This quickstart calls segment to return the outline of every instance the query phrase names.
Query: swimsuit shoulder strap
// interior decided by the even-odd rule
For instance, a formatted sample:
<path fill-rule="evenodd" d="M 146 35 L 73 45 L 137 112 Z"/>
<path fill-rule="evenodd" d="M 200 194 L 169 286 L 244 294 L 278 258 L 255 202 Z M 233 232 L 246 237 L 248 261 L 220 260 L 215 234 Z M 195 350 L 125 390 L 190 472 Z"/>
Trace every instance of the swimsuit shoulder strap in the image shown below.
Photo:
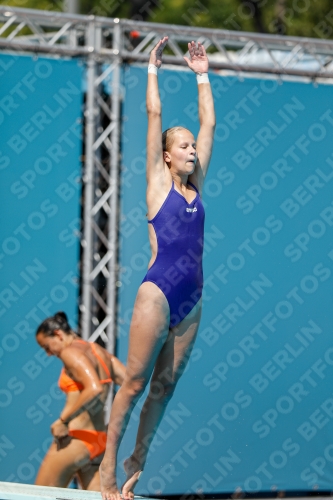
<path fill-rule="evenodd" d="M 193 187 L 196 192 L 199 193 L 199 192 L 195 185 L 189 181 L 186 183 Z"/>
<path fill-rule="evenodd" d="M 99 354 L 98 353 L 94 344 L 95 343 L 90 343 L 92 351 L 94 355 L 97 359 L 99 361 L 108 377 L 107 379 L 104 379 L 99 382 L 107 383 L 105 382 L 110 382 L 112 381 L 110 372 L 106 364 Z"/>
<path fill-rule="evenodd" d="M 169 192 L 168 193 L 163 203 L 155 216 L 151 219 L 147 220 L 147 222 L 153 225 L 155 219 L 160 213 L 163 209 L 166 203 L 167 203 L 171 193 L 174 191 L 177 193 L 177 192 L 174 187 L 174 181 L 172 178 L 172 185 Z"/>
<path fill-rule="evenodd" d="M 80 338 L 75 338 L 74 341 L 82 344 L 86 344 L 87 342 L 84 340 Z"/>

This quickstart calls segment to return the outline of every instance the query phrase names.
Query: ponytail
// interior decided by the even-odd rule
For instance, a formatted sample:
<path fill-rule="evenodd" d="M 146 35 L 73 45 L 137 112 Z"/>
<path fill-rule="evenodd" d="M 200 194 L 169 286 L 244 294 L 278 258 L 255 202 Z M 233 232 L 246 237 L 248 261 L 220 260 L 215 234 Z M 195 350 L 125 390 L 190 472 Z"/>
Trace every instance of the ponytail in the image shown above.
<path fill-rule="evenodd" d="M 67 334 L 71 334 L 72 330 L 68 322 L 67 316 L 64 312 L 60 311 L 55 314 L 55 315 L 45 319 L 39 326 L 37 329 L 36 334 L 42 333 L 47 336 L 53 336 L 55 330 L 61 330 Z"/>

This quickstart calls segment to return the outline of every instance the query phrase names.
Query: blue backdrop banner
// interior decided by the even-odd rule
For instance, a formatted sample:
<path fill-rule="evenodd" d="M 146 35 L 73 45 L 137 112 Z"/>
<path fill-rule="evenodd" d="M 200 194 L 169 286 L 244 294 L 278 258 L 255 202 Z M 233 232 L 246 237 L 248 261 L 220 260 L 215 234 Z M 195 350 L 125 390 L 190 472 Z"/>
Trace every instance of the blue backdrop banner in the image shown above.
<path fill-rule="evenodd" d="M 82 137 L 82 87 L 83 68 L 80 62 L 43 58 L 35 58 L 1 54 L 0 59 L 0 115 L 1 135 L 0 158 L 1 186 L 0 265 L 1 279 L 0 302 L 1 330 L 0 361 L 2 373 L 0 391 L 1 425 L 0 448 L 0 480 L 29 483 L 33 482 L 42 459 L 51 441 L 50 424 L 57 419 L 65 399 L 56 385 L 61 363 L 53 357 L 47 357 L 34 340 L 36 328 L 43 319 L 59 310 L 65 310 L 75 328 L 77 320 L 78 261 L 79 257 L 78 234 L 80 227 L 79 196 L 80 192 Z"/>
<path fill-rule="evenodd" d="M 137 488 L 137 494 L 166 494 L 228 492 L 240 490 L 250 493 L 279 490 L 330 490 L 333 482 L 333 399 L 332 395 L 333 357 L 332 337 L 333 205 L 333 156 L 332 152 L 333 110 L 331 86 L 269 79 L 248 79 L 210 74 L 217 115 L 214 151 L 203 195 L 206 212 L 203 313 L 197 341 L 187 370 L 181 380 L 153 442 L 145 469 Z M 123 143 L 120 299 L 119 303 L 118 354 L 125 362 L 128 345 L 128 332 L 136 292 L 145 274 L 150 256 L 147 227 L 145 194 L 146 120 L 145 104 L 146 68 L 132 66 L 124 71 L 124 114 Z M 161 70 L 158 75 L 163 105 L 163 129 L 177 125 L 184 125 L 196 135 L 198 131 L 197 89 L 194 75 L 184 71 Z M 142 399 L 132 416 L 119 453 L 120 461 L 132 452 Z M 124 477 L 119 466 L 119 480 Z"/>

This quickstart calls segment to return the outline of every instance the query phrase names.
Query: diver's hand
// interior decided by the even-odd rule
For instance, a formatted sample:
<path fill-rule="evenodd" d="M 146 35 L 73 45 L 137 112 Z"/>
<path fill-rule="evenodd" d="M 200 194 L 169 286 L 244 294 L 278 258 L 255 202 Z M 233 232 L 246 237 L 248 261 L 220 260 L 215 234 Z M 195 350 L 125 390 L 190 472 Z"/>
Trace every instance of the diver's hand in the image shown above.
<path fill-rule="evenodd" d="M 200 42 L 196 44 L 193 40 L 192 42 L 188 43 L 189 54 L 190 58 L 184 57 L 184 59 L 192 71 L 197 74 L 207 73 L 209 68 L 209 63 L 205 48 Z"/>
<path fill-rule="evenodd" d="M 51 432 L 54 437 L 58 439 L 64 438 L 64 437 L 68 436 L 68 426 L 65 424 L 59 419 L 57 419 L 51 426 Z"/>
<path fill-rule="evenodd" d="M 162 56 L 163 50 L 166 45 L 168 41 L 168 37 L 166 36 L 159 40 L 159 41 L 156 45 L 151 52 L 150 57 L 149 64 L 153 64 L 154 65 L 158 68 L 160 68 L 162 64 Z"/>

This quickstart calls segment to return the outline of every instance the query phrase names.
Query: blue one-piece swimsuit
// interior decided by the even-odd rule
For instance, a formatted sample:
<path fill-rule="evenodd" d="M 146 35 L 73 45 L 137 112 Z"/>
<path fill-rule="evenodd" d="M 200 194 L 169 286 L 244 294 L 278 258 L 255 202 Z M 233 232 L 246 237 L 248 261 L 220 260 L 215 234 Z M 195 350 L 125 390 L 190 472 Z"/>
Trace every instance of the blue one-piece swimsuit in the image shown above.
<path fill-rule="evenodd" d="M 202 260 L 203 250 L 204 220 L 205 216 L 204 209 L 198 191 L 194 185 L 190 183 L 197 193 L 195 199 L 190 203 L 179 193 L 175 190 L 173 182 L 168 196 L 156 216 L 147 222 L 153 225 L 157 239 L 157 256 L 142 282 L 151 282 L 157 285 L 165 295 L 170 308 L 170 328 L 178 325 L 189 313 L 200 299 L 202 294 L 203 282 Z"/>

